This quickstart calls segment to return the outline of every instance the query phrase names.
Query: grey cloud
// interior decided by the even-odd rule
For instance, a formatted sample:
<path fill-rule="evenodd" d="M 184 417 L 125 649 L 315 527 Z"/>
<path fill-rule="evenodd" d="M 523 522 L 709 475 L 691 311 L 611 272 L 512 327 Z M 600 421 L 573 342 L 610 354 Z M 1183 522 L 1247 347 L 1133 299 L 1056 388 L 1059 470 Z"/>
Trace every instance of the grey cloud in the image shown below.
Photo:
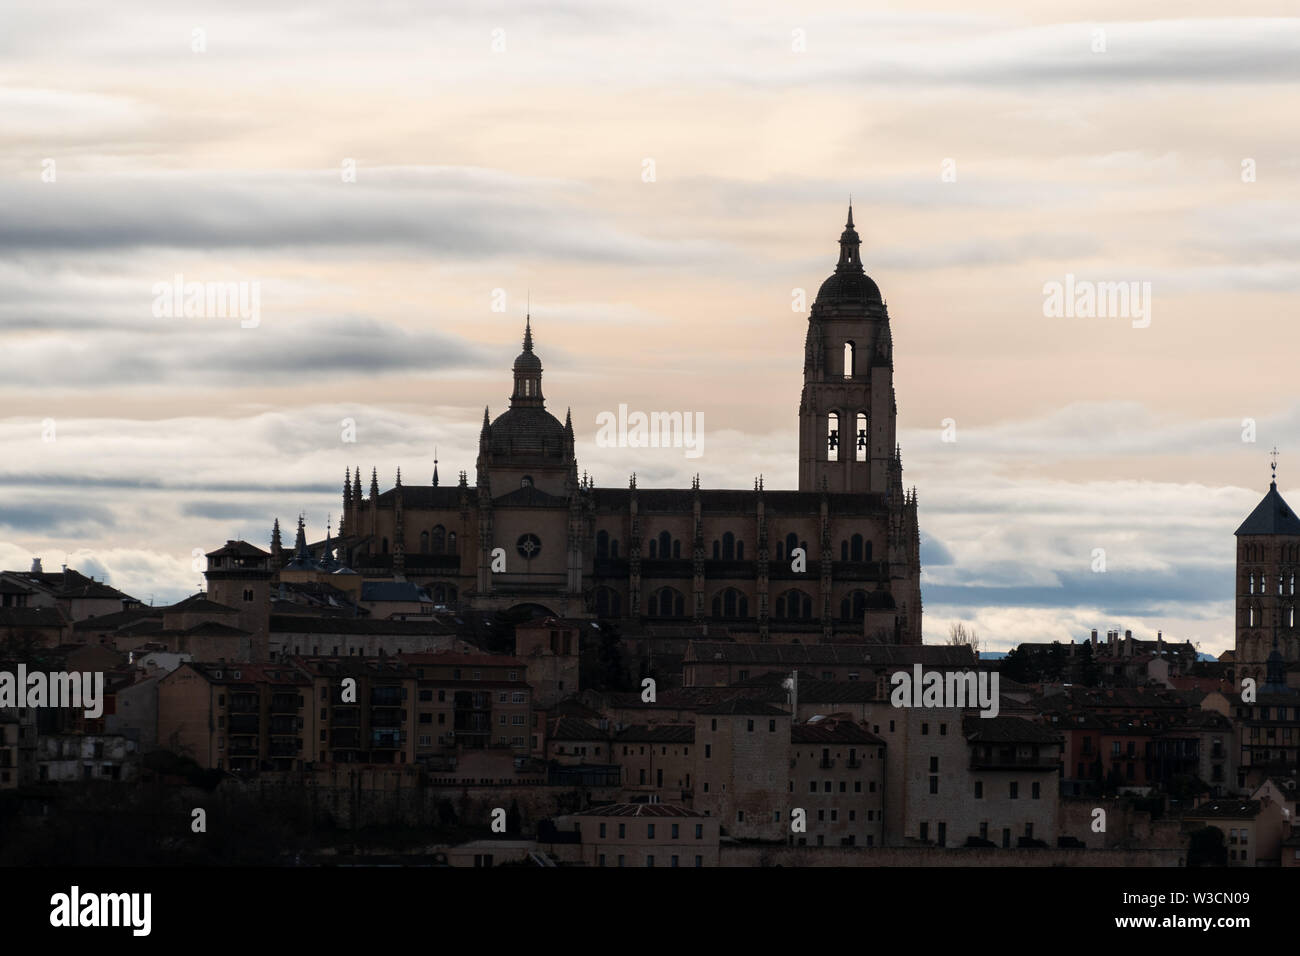
<path fill-rule="evenodd" d="M 7 213 L 0 221 L 0 249 L 67 253 L 106 249 L 162 248 L 215 250 L 260 249 L 406 250 L 414 254 L 466 261 L 496 256 L 578 258 L 586 262 L 681 266 L 723 257 L 725 246 L 701 240 L 661 240 L 629 234 L 555 192 L 554 182 L 542 181 L 502 197 L 500 177 L 437 169 L 422 171 L 396 170 L 390 183 L 384 169 L 364 170 L 358 183 L 342 184 L 337 172 L 247 177 L 162 174 L 152 177 L 91 178 L 57 185 L 18 182 L 0 183 L 0 205 Z"/>

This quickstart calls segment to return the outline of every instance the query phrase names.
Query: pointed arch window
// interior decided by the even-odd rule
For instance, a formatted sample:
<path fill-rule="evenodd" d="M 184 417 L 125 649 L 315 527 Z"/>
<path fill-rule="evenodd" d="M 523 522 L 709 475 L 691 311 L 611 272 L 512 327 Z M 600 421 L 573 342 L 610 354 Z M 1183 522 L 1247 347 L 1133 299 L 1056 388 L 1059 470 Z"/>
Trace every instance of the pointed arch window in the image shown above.
<path fill-rule="evenodd" d="M 866 462 L 868 450 L 867 416 L 865 412 L 859 412 L 856 417 L 855 460 L 859 462 Z"/>
<path fill-rule="evenodd" d="M 430 542 L 433 554 L 440 555 L 445 552 L 446 533 L 445 529 L 441 524 L 433 528 L 431 533 Z"/>
<path fill-rule="evenodd" d="M 659 555 L 661 559 L 668 559 L 672 553 L 672 541 L 670 533 L 665 530 L 660 533 L 658 537 L 659 547 Z"/>
<path fill-rule="evenodd" d="M 851 539 L 851 561 L 859 562 L 863 560 L 863 537 L 859 534 L 854 534 Z"/>
<path fill-rule="evenodd" d="M 854 342 L 850 340 L 845 342 L 843 354 L 843 375 L 844 379 L 852 379 L 856 373 L 855 363 L 856 353 L 856 347 Z"/>
<path fill-rule="evenodd" d="M 723 534 L 722 543 L 722 560 L 735 560 L 735 537 L 733 533 L 729 531 Z"/>
<path fill-rule="evenodd" d="M 449 532 L 447 536 L 446 553 L 452 555 L 457 555 L 457 536 L 455 532 Z"/>
<path fill-rule="evenodd" d="M 601 529 L 596 536 L 596 557 L 603 560 L 609 556 L 609 536 L 607 531 Z"/>
<path fill-rule="evenodd" d="M 839 461 L 840 432 L 839 417 L 838 412 L 829 412 L 827 420 L 827 461 Z"/>
<path fill-rule="evenodd" d="M 429 533 L 426 531 L 421 531 L 420 536 L 420 553 L 425 554 L 429 553 Z"/>

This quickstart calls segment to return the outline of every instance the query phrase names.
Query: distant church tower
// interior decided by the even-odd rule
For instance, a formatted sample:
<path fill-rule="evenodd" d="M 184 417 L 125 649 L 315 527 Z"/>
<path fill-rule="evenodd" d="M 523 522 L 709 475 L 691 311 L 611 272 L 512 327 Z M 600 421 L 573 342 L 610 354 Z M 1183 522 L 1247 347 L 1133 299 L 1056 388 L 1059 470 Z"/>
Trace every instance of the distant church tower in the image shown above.
<path fill-rule="evenodd" d="M 799 491 L 827 490 L 831 492 L 887 492 L 897 487 L 901 492 L 901 472 L 896 453 L 896 405 L 893 384 L 892 342 L 887 310 L 876 283 L 865 274 L 860 257 L 860 240 L 855 228 L 850 204 L 846 226 L 840 238 L 840 256 L 833 275 L 821 285 L 810 313 L 805 345 L 804 380 L 799 411 L 800 433 Z"/>
<path fill-rule="evenodd" d="M 1279 494 L 1276 484 L 1276 455 L 1274 451 L 1273 476 L 1268 492 L 1237 530 L 1236 633 L 1236 678 L 1253 677 L 1261 686 L 1267 680 L 1267 662 L 1276 638 L 1277 648 L 1287 664 L 1300 659 L 1300 633 L 1296 629 L 1296 576 L 1300 568 L 1300 519 Z"/>

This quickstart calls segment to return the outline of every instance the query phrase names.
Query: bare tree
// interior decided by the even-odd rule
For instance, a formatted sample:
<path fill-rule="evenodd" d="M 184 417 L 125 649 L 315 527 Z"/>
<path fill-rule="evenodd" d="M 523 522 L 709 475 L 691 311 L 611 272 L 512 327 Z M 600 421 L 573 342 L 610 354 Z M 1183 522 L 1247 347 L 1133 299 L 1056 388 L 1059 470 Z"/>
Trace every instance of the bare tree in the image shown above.
<path fill-rule="evenodd" d="M 949 637 L 948 644 L 954 646 L 969 646 L 972 652 L 978 654 L 980 646 L 980 640 L 977 633 L 973 627 L 968 628 L 964 622 L 956 622 L 949 625 Z"/>

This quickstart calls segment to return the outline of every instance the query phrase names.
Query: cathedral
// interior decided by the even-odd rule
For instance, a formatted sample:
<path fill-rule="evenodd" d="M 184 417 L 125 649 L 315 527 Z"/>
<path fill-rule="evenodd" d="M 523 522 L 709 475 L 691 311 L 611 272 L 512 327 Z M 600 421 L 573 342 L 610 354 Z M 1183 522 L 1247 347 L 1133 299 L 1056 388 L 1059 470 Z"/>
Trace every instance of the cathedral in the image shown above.
<path fill-rule="evenodd" d="M 494 419 L 485 407 L 473 480 L 462 470 L 455 483 L 440 484 L 435 461 L 432 484 L 397 484 L 381 493 L 375 468 L 365 494 L 359 469 L 346 475 L 337 545 L 340 560 L 366 578 L 413 582 L 427 588 L 437 603 L 466 610 L 526 609 L 534 614 L 635 623 L 715 624 L 744 641 L 921 644 L 922 636 L 917 495 L 904 489 L 896 428 L 892 343 L 887 307 L 876 284 L 864 271 L 850 206 L 834 272 L 821 285 L 808 316 L 799 411 L 798 490 L 768 490 L 759 478 L 752 489 L 706 489 L 697 477 L 685 488 L 639 488 L 634 472 L 626 487 L 599 487 L 579 472 L 571 414 L 561 422 L 547 407 L 530 318 L 526 320 L 522 350 L 513 363 L 513 390 L 508 408 Z"/>

